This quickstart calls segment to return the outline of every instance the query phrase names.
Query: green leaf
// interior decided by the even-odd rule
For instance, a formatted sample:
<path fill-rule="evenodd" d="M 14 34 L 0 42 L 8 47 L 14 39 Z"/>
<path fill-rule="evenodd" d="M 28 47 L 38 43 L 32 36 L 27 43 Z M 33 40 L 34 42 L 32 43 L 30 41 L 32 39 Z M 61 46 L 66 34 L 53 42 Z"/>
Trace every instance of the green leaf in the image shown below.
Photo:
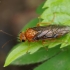
<path fill-rule="evenodd" d="M 55 56 L 51 58 L 37 67 L 33 70 L 70 70 L 70 61 L 69 63 L 70 59 L 70 50 L 68 47 L 69 50 L 65 50 L 61 52 Z M 70 46 L 69 45 L 69 47 L 70 47 Z"/>
<path fill-rule="evenodd" d="M 22 28 L 21 32 L 24 31 L 29 28 L 33 27 L 37 26 L 35 25 L 40 21 L 38 20 L 40 19 L 36 18 L 32 20 L 25 25 L 24 28 Z"/>
<path fill-rule="evenodd" d="M 59 51 L 60 51 L 59 46 L 52 49 L 49 49 L 46 47 L 48 50 L 48 52 L 44 47 L 39 50 L 36 52 L 32 54 L 27 54 L 19 58 L 12 63 L 12 64 L 17 65 L 22 65 L 35 63 L 41 62 L 48 59 L 54 55 Z M 52 53 L 52 54 L 51 55 L 51 53 Z"/>
<path fill-rule="evenodd" d="M 45 9 L 46 8 L 42 8 L 45 2 L 43 2 L 36 10 L 36 11 L 38 14 L 42 14 Z"/>
<path fill-rule="evenodd" d="M 5 62 L 4 67 L 8 66 L 10 63 L 23 55 L 25 55 L 28 51 L 31 55 L 32 54 L 41 48 L 42 46 L 41 42 L 33 42 L 29 43 L 27 42 L 23 42 L 25 43 L 16 44 L 18 45 L 14 46 L 14 48 L 9 54 L 7 57 Z"/>
<path fill-rule="evenodd" d="M 61 48 L 63 48 L 69 45 L 70 45 L 70 32 L 67 37 L 66 35 L 65 41 L 64 39 L 63 42 L 60 47 Z"/>
<path fill-rule="evenodd" d="M 47 0 L 44 5 L 43 8 L 48 8 L 46 7 L 50 8 L 51 12 L 57 12 L 66 13 L 70 15 L 70 8 L 69 10 L 70 6 L 70 0 Z"/>
<path fill-rule="evenodd" d="M 44 13 L 41 16 L 42 19 L 44 20 L 41 22 L 49 24 L 50 23 L 50 24 L 55 24 L 55 25 L 69 25 L 70 26 L 70 15 L 64 13 L 54 13 L 53 12 L 48 14 L 47 11 L 44 11 Z M 53 20 L 53 22 L 51 22 Z M 49 12 L 49 9 L 48 12 Z M 54 19 L 53 18 L 54 18 Z M 51 23 L 50 22 L 51 22 Z"/>
<path fill-rule="evenodd" d="M 51 42 L 48 46 L 48 48 L 52 48 L 60 44 L 61 44 L 60 48 L 66 47 L 66 46 L 70 45 L 69 38 L 70 40 L 70 33 L 60 38 L 52 40 L 53 41 L 49 41 Z"/>

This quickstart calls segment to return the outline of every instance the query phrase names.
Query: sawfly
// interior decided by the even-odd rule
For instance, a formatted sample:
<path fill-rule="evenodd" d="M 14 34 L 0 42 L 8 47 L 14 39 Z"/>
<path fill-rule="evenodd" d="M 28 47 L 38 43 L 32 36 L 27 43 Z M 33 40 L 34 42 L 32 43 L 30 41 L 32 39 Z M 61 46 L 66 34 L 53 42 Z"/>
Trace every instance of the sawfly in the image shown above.
<path fill-rule="evenodd" d="M 64 26 L 56 25 L 49 25 L 45 26 L 41 26 L 29 28 L 24 32 L 21 32 L 19 36 L 20 41 L 23 42 L 27 40 L 27 41 L 32 42 L 36 41 L 41 40 L 53 39 L 60 38 L 60 37 L 65 35 L 66 34 L 70 32 L 70 26 L 66 26 L 62 25 Z"/>

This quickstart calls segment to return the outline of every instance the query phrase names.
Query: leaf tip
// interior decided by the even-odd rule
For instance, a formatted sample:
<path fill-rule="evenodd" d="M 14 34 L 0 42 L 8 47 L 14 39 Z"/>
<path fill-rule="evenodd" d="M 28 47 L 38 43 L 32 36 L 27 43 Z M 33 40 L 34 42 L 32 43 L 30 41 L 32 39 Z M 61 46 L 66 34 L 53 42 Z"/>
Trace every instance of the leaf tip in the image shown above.
<path fill-rule="evenodd" d="M 7 65 L 5 63 L 3 67 L 6 67 Z"/>
<path fill-rule="evenodd" d="M 6 66 L 10 65 L 5 62 L 3 66 L 4 67 L 8 67 Z"/>

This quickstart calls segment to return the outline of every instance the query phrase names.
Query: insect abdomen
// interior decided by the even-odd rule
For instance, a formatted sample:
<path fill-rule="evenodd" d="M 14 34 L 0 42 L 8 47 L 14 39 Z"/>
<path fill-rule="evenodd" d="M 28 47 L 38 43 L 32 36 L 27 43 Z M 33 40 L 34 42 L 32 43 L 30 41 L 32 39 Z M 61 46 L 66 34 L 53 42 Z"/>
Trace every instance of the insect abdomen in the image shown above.
<path fill-rule="evenodd" d="M 34 40 L 43 40 L 43 39 L 49 39 L 49 38 L 52 38 L 53 39 L 54 38 L 60 37 L 70 32 L 70 26 L 58 26 L 58 25 L 50 25 L 45 27 L 44 26 L 38 27 L 38 28 L 36 27 L 37 30 L 39 29 L 39 32 L 34 36 L 34 38 L 33 38 Z M 42 29 L 41 31 L 40 29 Z M 42 27 L 42 28 L 41 28 Z M 34 28 L 35 29 L 35 28 Z M 39 28 L 40 28 L 40 29 Z"/>

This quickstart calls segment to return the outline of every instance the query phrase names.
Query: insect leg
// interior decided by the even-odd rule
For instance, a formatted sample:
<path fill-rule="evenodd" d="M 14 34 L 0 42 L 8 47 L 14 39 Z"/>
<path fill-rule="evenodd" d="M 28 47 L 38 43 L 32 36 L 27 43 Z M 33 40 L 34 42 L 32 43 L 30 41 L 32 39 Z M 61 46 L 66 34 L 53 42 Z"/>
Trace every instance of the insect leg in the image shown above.
<path fill-rule="evenodd" d="M 54 22 L 55 16 L 56 13 L 53 13 L 53 17 L 51 21 L 49 22 L 41 22 L 40 23 L 41 19 L 42 18 L 38 17 L 39 19 L 39 23 L 37 23 L 37 26 L 40 26 L 42 24 L 49 25 Z"/>
<path fill-rule="evenodd" d="M 26 52 L 27 54 L 30 48 L 30 42 L 28 40 L 28 47 Z"/>
<path fill-rule="evenodd" d="M 53 15 L 54 15 L 51 21 L 50 20 L 50 24 L 54 22 L 55 16 L 56 13 L 54 11 Z"/>
<path fill-rule="evenodd" d="M 48 48 L 45 47 L 47 46 L 43 45 L 47 43 L 46 42 L 45 40 L 42 40 L 43 47 L 48 51 Z"/>
<path fill-rule="evenodd" d="M 38 17 L 39 21 L 37 24 L 37 26 L 40 26 L 41 21 L 41 17 Z"/>

